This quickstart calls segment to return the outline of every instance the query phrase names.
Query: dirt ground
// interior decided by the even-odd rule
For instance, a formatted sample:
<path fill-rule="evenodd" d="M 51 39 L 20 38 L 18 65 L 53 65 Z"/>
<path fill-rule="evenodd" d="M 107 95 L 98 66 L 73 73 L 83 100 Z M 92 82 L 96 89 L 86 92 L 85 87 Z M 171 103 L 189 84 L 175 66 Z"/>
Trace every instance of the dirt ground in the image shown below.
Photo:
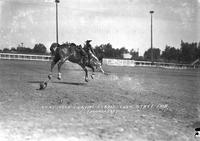
<path fill-rule="evenodd" d="M 78 66 L 70 64 L 65 64 L 62 69 L 62 81 L 55 78 L 50 82 L 45 90 L 38 90 L 39 84 L 47 78 L 50 62 L 18 61 L 0 60 L 0 141 L 195 141 L 200 139 L 194 137 L 196 127 L 200 127 L 200 103 L 199 99 L 200 93 L 200 72 L 197 70 L 176 70 L 157 68 L 131 67 L 117 67 L 103 66 L 104 70 L 110 74 L 105 76 L 99 72 L 96 72 L 95 78 L 87 83 L 84 82 L 84 73 Z M 53 72 L 57 73 L 57 67 Z"/>

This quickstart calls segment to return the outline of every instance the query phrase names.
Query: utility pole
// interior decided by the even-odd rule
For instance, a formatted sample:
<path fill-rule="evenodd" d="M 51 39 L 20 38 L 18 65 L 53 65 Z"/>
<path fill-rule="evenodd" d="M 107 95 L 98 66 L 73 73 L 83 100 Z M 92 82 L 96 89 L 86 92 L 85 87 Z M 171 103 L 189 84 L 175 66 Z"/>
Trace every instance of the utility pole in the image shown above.
<path fill-rule="evenodd" d="M 59 0 L 55 0 L 56 6 L 56 42 L 58 46 L 58 41 L 59 43 L 58 38 L 58 3 L 61 1 Z"/>
<path fill-rule="evenodd" d="M 155 11 L 150 11 L 151 17 L 151 60 L 153 66 L 153 16 L 152 16 L 154 12 Z"/>

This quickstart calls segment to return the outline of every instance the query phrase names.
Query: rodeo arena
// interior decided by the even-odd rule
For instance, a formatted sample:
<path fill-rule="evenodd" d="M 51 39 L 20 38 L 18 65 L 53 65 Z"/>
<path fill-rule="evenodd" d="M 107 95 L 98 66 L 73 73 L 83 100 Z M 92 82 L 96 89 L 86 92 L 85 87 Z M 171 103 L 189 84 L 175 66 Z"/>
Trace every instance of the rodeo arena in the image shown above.
<path fill-rule="evenodd" d="M 83 40 L 81 46 L 75 42 L 67 42 L 63 43 L 59 42 L 60 37 L 59 33 L 62 29 L 58 22 L 63 20 L 59 17 L 59 11 L 58 6 L 68 1 L 56 0 L 52 2 L 55 16 L 55 33 L 49 47 L 49 54 L 46 55 L 5 52 L 0 52 L 0 141 L 200 141 L 200 83 L 199 58 L 190 63 L 179 63 L 152 61 L 139 61 L 134 59 L 98 58 L 91 43 L 96 39 L 89 37 Z M 153 46 L 153 41 L 152 16 L 155 11 L 150 11 L 151 19 L 151 32 L 148 32 L 151 40 L 148 44 Z M 16 0 L 14 6 L 19 7 L 20 0 Z M 12 3 L 12 1 L 1 0 L 2 3 Z M 27 7 L 29 6 L 28 2 L 24 2 Z M 39 8 L 46 7 L 44 5 Z"/>

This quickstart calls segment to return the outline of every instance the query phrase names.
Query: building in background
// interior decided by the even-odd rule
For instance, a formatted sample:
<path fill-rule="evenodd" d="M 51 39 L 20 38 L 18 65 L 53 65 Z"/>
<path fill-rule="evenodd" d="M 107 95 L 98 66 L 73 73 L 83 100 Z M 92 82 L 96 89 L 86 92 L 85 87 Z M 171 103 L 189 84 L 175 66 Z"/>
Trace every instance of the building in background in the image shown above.
<path fill-rule="evenodd" d="M 132 57 L 133 56 L 129 53 L 124 53 L 123 55 L 123 59 L 131 59 Z"/>

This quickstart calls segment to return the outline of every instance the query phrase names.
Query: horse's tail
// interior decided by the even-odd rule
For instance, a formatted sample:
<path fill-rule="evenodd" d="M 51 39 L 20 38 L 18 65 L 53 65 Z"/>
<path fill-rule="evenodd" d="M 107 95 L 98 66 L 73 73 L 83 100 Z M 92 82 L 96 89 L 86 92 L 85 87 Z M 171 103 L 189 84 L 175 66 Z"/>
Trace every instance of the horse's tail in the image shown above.
<path fill-rule="evenodd" d="M 98 57 L 97 57 L 92 53 L 91 52 L 91 57 L 90 61 L 94 66 L 99 67 L 101 66 L 101 62 L 99 61 Z"/>
<path fill-rule="evenodd" d="M 93 55 L 91 59 L 91 64 L 95 66 L 96 66 L 97 70 L 99 68 L 102 73 L 105 74 L 104 70 L 102 68 L 102 63 L 97 57 Z"/>

